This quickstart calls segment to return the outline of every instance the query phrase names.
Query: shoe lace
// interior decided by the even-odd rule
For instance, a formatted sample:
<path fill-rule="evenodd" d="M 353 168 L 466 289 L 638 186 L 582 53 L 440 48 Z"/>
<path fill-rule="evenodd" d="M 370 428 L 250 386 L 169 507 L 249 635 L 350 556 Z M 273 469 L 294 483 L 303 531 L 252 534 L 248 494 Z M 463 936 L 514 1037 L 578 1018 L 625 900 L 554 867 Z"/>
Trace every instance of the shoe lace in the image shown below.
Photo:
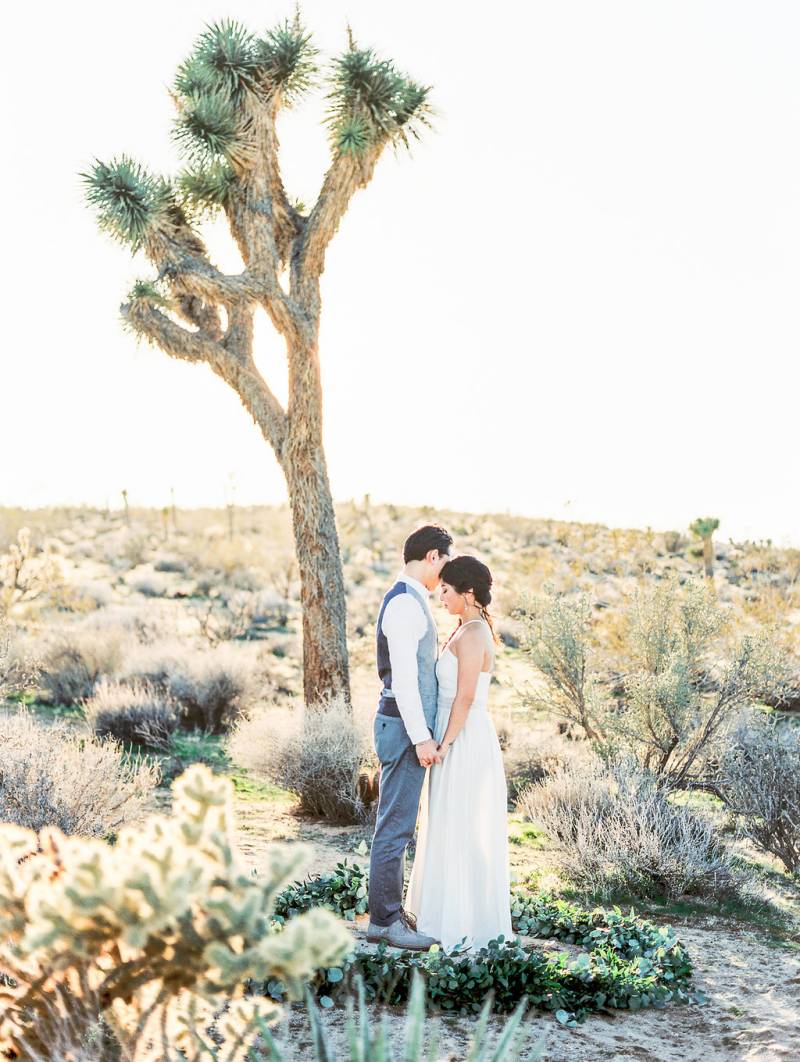
<path fill-rule="evenodd" d="M 416 916 L 402 908 L 401 913 L 401 919 L 405 927 L 415 932 L 417 931 L 417 927 Z"/>

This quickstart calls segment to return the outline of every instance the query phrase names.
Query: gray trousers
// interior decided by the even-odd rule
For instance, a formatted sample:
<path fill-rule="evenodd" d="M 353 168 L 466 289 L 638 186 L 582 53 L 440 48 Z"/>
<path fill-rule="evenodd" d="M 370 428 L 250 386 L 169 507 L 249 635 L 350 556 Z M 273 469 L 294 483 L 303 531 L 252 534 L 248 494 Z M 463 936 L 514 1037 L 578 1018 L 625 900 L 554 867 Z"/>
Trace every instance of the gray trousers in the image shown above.
<path fill-rule="evenodd" d="M 369 886 L 369 920 L 377 926 L 387 927 L 399 919 L 403 900 L 405 850 L 414 835 L 425 769 L 419 763 L 414 745 L 410 741 L 402 719 L 377 713 L 374 722 L 375 749 L 381 765 L 377 818 L 371 852 Z"/>

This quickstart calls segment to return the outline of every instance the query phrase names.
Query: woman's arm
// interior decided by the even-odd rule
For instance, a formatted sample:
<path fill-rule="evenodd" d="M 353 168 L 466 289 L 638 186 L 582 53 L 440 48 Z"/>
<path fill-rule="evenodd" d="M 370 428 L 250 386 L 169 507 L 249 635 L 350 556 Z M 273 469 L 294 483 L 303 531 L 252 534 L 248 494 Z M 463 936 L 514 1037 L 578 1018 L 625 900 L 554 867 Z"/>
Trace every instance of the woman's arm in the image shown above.
<path fill-rule="evenodd" d="M 447 729 L 440 745 L 440 751 L 445 754 L 465 724 L 468 712 L 474 700 L 485 654 L 485 640 L 482 630 L 473 628 L 459 636 L 456 644 L 458 664 L 458 678 L 456 694 L 451 708 Z"/>

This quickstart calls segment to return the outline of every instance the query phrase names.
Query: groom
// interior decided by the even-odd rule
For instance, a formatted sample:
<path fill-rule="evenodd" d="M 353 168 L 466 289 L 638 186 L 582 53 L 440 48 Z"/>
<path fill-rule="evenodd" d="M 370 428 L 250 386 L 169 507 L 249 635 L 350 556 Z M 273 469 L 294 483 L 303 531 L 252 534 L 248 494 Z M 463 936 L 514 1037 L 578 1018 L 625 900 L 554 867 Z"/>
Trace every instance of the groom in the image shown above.
<path fill-rule="evenodd" d="M 440 584 L 440 572 L 449 558 L 453 538 L 439 525 L 426 525 L 414 531 L 404 543 L 404 567 L 383 600 L 376 627 L 378 675 L 384 683 L 374 723 L 375 750 L 381 765 L 378 812 L 370 862 L 368 942 L 383 942 L 402 949 L 427 950 L 437 941 L 416 931 L 414 919 L 402 909 L 405 851 L 414 834 L 425 769 L 442 759 L 432 735 L 436 716 L 438 687 L 435 669 L 438 646 L 436 627 L 428 603 L 428 595 Z"/>

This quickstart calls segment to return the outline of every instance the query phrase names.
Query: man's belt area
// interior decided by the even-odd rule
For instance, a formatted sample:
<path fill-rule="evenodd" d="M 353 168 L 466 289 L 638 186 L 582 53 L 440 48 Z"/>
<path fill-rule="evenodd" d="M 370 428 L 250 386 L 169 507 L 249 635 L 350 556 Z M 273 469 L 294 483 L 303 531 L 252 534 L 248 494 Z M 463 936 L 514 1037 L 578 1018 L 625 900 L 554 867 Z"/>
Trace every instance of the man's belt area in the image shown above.
<path fill-rule="evenodd" d="M 377 712 L 382 715 L 400 718 L 401 714 L 398 707 L 394 696 L 391 691 L 384 688 L 381 693 Z"/>

